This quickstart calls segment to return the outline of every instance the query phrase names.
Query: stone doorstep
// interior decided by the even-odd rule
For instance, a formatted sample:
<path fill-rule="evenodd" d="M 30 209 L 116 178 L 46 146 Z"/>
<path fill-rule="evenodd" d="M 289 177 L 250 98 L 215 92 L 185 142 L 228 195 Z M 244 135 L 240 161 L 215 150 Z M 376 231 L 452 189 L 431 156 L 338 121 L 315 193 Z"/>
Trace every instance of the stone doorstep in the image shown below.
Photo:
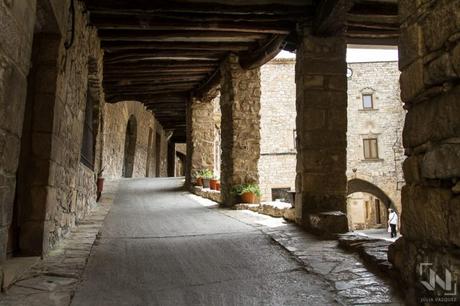
<path fill-rule="evenodd" d="M 0 275 L 1 283 L 1 288 L 3 292 L 11 285 L 17 281 L 36 264 L 40 261 L 40 257 L 15 257 L 5 261 L 2 265 L 0 269 L 1 277 Z"/>

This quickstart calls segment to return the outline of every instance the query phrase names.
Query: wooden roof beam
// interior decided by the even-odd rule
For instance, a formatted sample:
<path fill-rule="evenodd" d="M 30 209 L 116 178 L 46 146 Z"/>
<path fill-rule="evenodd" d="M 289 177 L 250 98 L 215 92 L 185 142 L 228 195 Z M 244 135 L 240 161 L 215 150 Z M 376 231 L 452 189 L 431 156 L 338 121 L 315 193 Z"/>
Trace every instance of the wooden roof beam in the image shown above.
<path fill-rule="evenodd" d="M 313 24 L 313 34 L 320 36 L 324 36 L 333 35 L 342 31 L 345 29 L 346 16 L 348 11 L 353 7 L 353 0 L 321 0 L 317 8 L 316 15 Z"/>

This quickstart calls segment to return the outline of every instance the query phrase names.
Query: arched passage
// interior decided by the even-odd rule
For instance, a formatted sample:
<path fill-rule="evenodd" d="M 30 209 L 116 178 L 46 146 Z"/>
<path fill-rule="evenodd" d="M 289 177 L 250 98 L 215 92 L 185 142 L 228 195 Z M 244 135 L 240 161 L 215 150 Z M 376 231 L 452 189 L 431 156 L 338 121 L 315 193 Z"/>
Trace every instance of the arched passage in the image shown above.
<path fill-rule="evenodd" d="M 355 230 L 361 230 L 381 228 L 386 228 L 386 223 L 388 215 L 387 211 L 389 207 L 392 207 L 392 200 L 377 186 L 367 181 L 360 179 L 353 179 L 348 182 L 348 187 L 347 192 L 348 196 L 347 203 L 347 212 L 349 223 L 349 228 Z"/>
<path fill-rule="evenodd" d="M 128 121 L 126 132 L 124 152 L 123 173 L 123 177 L 132 177 L 133 175 L 134 164 L 136 147 L 137 133 L 137 121 L 133 114 L 131 115 Z"/>
<path fill-rule="evenodd" d="M 357 192 L 363 192 L 371 194 L 380 199 L 387 208 L 394 207 L 392 200 L 388 197 L 384 191 L 383 191 L 377 186 L 371 183 L 361 179 L 353 179 L 349 181 L 348 182 L 347 196 Z"/>

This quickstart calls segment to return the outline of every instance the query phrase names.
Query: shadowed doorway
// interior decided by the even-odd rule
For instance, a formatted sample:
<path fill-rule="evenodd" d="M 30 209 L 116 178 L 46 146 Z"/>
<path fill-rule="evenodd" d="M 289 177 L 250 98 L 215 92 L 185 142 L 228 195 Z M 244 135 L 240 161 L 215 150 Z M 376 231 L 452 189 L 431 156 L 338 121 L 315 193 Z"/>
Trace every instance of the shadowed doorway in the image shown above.
<path fill-rule="evenodd" d="M 128 121 L 126 132 L 125 143 L 124 154 L 123 173 L 123 177 L 129 178 L 134 176 L 133 175 L 134 163 L 136 147 L 137 133 L 137 122 L 135 116 L 131 115 Z"/>

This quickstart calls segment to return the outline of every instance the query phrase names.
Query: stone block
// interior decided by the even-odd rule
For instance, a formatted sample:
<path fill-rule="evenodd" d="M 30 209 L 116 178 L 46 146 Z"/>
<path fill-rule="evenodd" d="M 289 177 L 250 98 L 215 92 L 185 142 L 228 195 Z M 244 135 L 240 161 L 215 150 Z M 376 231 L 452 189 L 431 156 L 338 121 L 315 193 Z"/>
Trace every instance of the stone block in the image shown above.
<path fill-rule="evenodd" d="M 408 103 L 418 95 L 422 93 L 425 89 L 424 80 L 424 67 L 422 59 L 419 59 L 415 61 L 404 70 L 402 71 L 400 79 L 401 87 L 401 98 L 403 102 Z"/>
<path fill-rule="evenodd" d="M 346 182 L 345 169 L 342 173 L 339 169 L 334 172 L 316 173 L 308 172 L 304 172 L 302 179 L 302 191 L 307 192 L 313 194 L 329 194 L 334 195 L 341 194 L 345 194 L 346 186 Z"/>
<path fill-rule="evenodd" d="M 325 148 L 326 149 L 318 149 L 302 150 L 302 157 L 299 159 L 302 163 L 303 171 L 316 173 L 327 172 L 332 172 L 339 171 L 339 169 L 343 169 L 345 172 L 346 158 L 345 154 L 343 154 L 343 150 L 334 148 L 329 149 Z"/>
<path fill-rule="evenodd" d="M 0 56 L 0 128 L 10 131 L 14 135 L 20 136 L 22 131 L 27 87 L 27 80 L 15 66 L 4 59 Z"/>
<path fill-rule="evenodd" d="M 420 182 L 422 178 L 420 166 L 421 161 L 422 157 L 420 156 L 409 156 L 408 158 L 404 160 L 403 164 L 404 178 L 406 183 L 409 184 L 415 184 Z"/>
<path fill-rule="evenodd" d="M 424 54 L 423 34 L 420 26 L 417 22 L 406 27 L 401 28 L 401 34 L 399 40 L 399 64 L 400 70 L 404 70 L 408 66 Z"/>
<path fill-rule="evenodd" d="M 424 82 L 428 85 L 439 85 L 443 83 L 454 79 L 458 77 L 454 70 L 449 53 L 444 53 L 426 65 L 424 77 L 425 78 Z"/>
<path fill-rule="evenodd" d="M 460 77 L 460 42 L 457 41 L 456 44 L 452 50 L 450 54 L 451 61 L 453 69 L 457 75 L 458 76 Z"/>
<path fill-rule="evenodd" d="M 429 188 L 425 186 L 415 185 L 405 185 L 402 190 L 402 195 L 403 211 L 401 217 L 401 234 L 408 239 L 425 241 L 433 245 L 446 245 L 448 242 L 448 225 L 449 205 L 452 195 L 450 189 L 433 188 Z"/>
<path fill-rule="evenodd" d="M 431 151 L 427 152 L 423 158 L 421 166 L 421 170 L 423 178 L 436 179 L 448 179 L 460 177 L 460 143 L 458 144 L 445 144 L 435 147 Z"/>
<path fill-rule="evenodd" d="M 446 139 L 460 136 L 460 116 L 457 115 L 460 113 L 460 101 L 458 98 L 460 94 L 460 86 L 456 86 L 455 88 L 448 92 L 423 103 L 416 104 L 411 107 L 406 116 L 405 124 L 403 134 L 403 139 L 404 147 L 409 148 L 418 146 L 431 141 L 441 141 Z"/>
<path fill-rule="evenodd" d="M 340 211 L 328 211 L 330 212 L 325 212 L 313 214 L 309 214 L 309 224 L 311 229 L 316 232 L 320 234 L 330 235 L 344 233 L 348 232 L 348 222 L 346 214 Z"/>
<path fill-rule="evenodd" d="M 428 13 L 421 23 L 424 39 L 425 37 L 425 44 L 428 51 L 432 51 L 441 49 L 448 39 L 460 29 L 460 2 L 448 0 L 439 0 L 427 11 Z"/>
<path fill-rule="evenodd" d="M 18 166 L 19 158 L 20 146 L 20 142 L 18 137 L 8 132 L 4 131 L 0 129 L 0 164 L 4 173 L 15 174 Z"/>

